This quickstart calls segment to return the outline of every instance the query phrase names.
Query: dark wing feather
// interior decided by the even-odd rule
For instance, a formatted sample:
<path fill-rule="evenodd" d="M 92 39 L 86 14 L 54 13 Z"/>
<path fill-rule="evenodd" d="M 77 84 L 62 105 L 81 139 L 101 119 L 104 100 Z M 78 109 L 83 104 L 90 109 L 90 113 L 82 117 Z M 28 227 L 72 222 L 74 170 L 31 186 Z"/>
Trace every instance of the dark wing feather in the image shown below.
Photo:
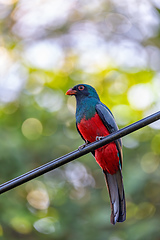
<path fill-rule="evenodd" d="M 96 106 L 96 110 L 103 123 L 106 127 L 110 134 L 111 133 L 112 133 L 118 130 L 119 130 L 112 113 L 111 112 L 107 106 L 106 106 L 102 103 L 98 103 Z M 119 155 L 121 166 L 122 167 L 123 158 L 122 151 L 122 141 L 123 140 L 119 139 L 115 141 L 119 154 Z"/>

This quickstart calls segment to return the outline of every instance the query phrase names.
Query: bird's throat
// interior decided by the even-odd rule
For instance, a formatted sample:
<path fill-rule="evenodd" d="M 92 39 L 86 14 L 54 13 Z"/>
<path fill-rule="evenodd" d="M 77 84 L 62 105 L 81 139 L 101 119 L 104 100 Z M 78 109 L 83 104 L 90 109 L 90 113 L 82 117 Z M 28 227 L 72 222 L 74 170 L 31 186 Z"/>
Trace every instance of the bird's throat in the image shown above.
<path fill-rule="evenodd" d="M 85 98 L 79 98 L 75 100 L 77 100 L 76 115 L 76 123 L 79 124 L 83 118 L 84 119 L 88 120 L 91 119 L 96 113 L 96 108 L 95 110 L 96 105 L 98 102 L 98 100 L 94 98 L 91 98 L 87 97 Z"/>

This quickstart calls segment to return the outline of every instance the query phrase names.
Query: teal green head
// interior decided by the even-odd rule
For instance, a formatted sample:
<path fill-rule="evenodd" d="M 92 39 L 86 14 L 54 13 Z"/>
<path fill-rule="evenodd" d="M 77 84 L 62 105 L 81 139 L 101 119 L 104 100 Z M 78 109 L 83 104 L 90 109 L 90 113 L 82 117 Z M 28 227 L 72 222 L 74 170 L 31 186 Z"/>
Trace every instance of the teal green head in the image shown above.
<path fill-rule="evenodd" d="M 85 84 L 79 84 L 70 89 L 66 92 L 66 95 L 73 95 L 75 96 L 77 101 L 76 114 L 76 122 L 78 123 L 80 122 L 82 118 L 89 119 L 95 115 L 96 111 L 95 107 L 98 102 L 100 101 L 99 98 L 99 97 L 96 91 L 92 86 Z"/>
<path fill-rule="evenodd" d="M 70 89 L 66 92 L 66 95 L 75 95 L 76 99 L 79 100 L 87 97 L 90 98 L 94 98 L 98 100 L 99 100 L 99 97 L 96 91 L 92 86 L 85 84 L 79 84 Z"/>

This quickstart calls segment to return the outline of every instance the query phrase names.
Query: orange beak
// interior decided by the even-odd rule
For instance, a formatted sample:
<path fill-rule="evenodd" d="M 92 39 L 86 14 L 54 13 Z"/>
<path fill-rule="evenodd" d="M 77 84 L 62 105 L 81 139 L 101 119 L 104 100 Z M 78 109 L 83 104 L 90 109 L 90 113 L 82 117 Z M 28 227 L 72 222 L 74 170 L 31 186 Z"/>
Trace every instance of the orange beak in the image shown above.
<path fill-rule="evenodd" d="M 76 90 L 70 89 L 66 92 L 66 95 L 74 95 L 78 92 Z"/>

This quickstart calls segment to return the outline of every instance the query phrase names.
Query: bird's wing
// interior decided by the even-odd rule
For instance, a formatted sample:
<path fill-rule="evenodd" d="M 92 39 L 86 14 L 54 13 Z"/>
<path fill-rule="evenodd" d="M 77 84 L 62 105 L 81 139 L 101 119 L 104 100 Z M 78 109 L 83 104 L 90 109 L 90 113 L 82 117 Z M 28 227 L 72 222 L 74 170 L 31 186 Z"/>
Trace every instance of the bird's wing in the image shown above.
<path fill-rule="evenodd" d="M 106 106 L 102 103 L 98 103 L 96 106 L 96 110 L 103 123 L 109 132 L 110 133 L 112 133 L 118 130 L 118 127 L 113 116 L 113 115 L 107 106 Z M 115 141 L 119 154 L 120 162 L 122 168 L 123 155 L 122 154 L 122 140 L 120 139 L 116 140 Z"/>

